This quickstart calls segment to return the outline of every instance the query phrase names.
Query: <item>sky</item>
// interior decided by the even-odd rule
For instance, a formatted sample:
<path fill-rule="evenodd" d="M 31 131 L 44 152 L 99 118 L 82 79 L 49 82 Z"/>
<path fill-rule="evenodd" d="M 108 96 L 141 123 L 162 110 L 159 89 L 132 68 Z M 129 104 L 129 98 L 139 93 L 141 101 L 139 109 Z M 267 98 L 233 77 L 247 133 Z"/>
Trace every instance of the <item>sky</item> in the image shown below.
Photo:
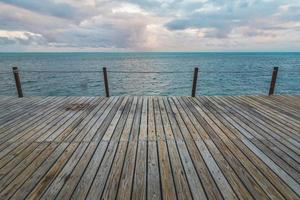
<path fill-rule="evenodd" d="M 110 52 L 129 51 L 300 51 L 300 0 L 130 0 L 126 1 L 114 0 L 0 0 L 0 52 L 29 52 L 36 51 L 40 52 L 59 51 L 106 51 Z"/>

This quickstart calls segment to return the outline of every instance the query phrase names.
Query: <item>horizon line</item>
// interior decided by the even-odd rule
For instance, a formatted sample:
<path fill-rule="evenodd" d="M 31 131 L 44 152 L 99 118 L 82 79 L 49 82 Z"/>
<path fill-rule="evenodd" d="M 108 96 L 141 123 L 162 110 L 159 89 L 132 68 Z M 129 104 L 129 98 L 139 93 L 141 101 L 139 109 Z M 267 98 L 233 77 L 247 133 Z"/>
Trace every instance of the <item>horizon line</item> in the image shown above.
<path fill-rule="evenodd" d="M 0 51 L 0 53 L 300 53 L 300 51 L 10 51 L 4 52 Z"/>

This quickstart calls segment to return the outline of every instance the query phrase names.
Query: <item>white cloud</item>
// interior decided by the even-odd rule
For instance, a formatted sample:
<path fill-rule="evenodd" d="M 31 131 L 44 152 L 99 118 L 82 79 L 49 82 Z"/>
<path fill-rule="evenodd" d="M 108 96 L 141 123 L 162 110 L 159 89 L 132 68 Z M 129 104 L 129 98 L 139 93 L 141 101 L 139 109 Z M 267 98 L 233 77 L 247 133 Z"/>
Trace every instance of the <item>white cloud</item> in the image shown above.
<path fill-rule="evenodd" d="M 43 37 L 39 34 L 37 34 L 25 31 L 14 31 L 0 30 L 0 37 L 4 37 L 10 39 L 18 39 L 27 40 L 32 37 Z"/>
<path fill-rule="evenodd" d="M 14 31 L 0 30 L 0 44 L 13 44 L 30 45 L 38 45 L 45 44 L 46 42 L 42 35 L 26 31 Z"/>
<path fill-rule="evenodd" d="M 289 51 L 289 44 L 293 43 L 293 48 L 298 45 L 300 50 L 300 2 L 296 0 L 240 0 L 236 1 L 228 0 L 107 0 L 87 0 L 83 1 L 73 0 L 50 0 L 40 1 L 30 0 L 26 1 L 18 0 L 0 1 L 0 45 L 2 49 L 12 49 L 7 47 L 12 46 L 18 50 L 70 50 L 74 51 L 81 50 L 94 50 L 109 51 L 113 50 L 174 51 L 234 50 L 239 49 L 243 50 L 261 48 L 273 50 L 281 46 Z"/>
<path fill-rule="evenodd" d="M 204 13 L 210 13 L 217 12 L 221 10 L 221 7 L 219 6 L 215 6 L 212 4 L 206 4 L 200 8 L 196 9 L 195 12 Z"/>
<path fill-rule="evenodd" d="M 128 3 L 124 4 L 120 4 L 122 5 L 114 8 L 112 8 L 112 13 L 115 14 L 122 13 L 137 14 L 141 14 L 146 15 L 147 13 L 138 6 L 133 4 L 129 4 Z"/>

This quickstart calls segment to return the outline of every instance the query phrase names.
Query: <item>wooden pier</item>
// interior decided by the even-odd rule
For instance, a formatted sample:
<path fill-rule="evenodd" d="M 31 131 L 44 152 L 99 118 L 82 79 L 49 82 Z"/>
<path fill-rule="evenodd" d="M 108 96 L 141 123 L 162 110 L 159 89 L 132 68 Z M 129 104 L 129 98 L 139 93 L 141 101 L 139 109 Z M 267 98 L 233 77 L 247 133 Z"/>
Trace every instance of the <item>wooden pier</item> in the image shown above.
<path fill-rule="evenodd" d="M 122 199 L 285 199 L 300 199 L 300 96 L 252 96 L 174 97 L 28 97 L 21 98 L 9 97 L 0 97 L 0 199 Z"/>

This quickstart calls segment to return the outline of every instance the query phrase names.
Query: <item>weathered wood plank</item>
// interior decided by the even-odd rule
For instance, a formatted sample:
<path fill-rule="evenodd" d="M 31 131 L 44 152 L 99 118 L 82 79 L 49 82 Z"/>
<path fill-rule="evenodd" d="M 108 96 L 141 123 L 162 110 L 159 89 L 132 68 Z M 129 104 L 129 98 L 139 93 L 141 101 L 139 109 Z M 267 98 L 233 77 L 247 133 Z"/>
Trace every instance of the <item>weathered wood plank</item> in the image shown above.
<path fill-rule="evenodd" d="M 148 101 L 148 151 L 147 168 L 148 166 L 147 177 L 147 199 L 151 199 L 155 200 L 157 199 L 161 199 L 161 189 L 160 172 L 158 154 L 158 144 L 156 138 L 156 132 L 154 110 L 153 99 L 151 96 Z"/>
<path fill-rule="evenodd" d="M 174 180 L 178 199 L 191 199 L 192 197 L 189 186 L 186 176 L 186 173 L 182 165 L 182 162 L 178 152 L 173 131 L 170 124 L 166 109 L 163 100 L 159 96 L 158 101 L 161 118 L 162 118 L 163 130 L 164 131 L 166 135 L 171 135 L 167 139 L 167 144 L 169 152 L 170 160 L 173 173 Z"/>
<path fill-rule="evenodd" d="M 163 128 L 158 101 L 157 98 L 154 98 L 154 112 L 156 131 L 158 138 L 158 154 L 160 169 L 160 176 L 162 191 L 162 195 L 163 199 L 177 199 L 177 198 L 174 179 L 170 161 L 167 144 L 166 141 L 167 138 L 172 137 L 168 134 L 165 134 Z"/>
<path fill-rule="evenodd" d="M 264 175 L 257 171 L 256 166 L 251 163 L 248 158 L 244 154 L 238 147 L 241 147 L 234 144 L 236 138 L 229 139 L 225 132 L 216 125 L 216 121 L 212 121 L 208 115 L 202 110 L 204 106 L 197 106 L 193 100 L 189 99 L 185 99 L 187 103 L 192 110 L 197 119 L 203 127 L 213 139 L 215 144 L 219 146 L 222 150 L 230 154 L 231 157 L 237 156 L 237 160 L 239 160 L 249 172 L 251 175 L 253 177 L 269 196 L 276 198 L 282 198 L 281 194 L 273 187 L 271 183 L 264 179 Z M 228 131 L 227 133 L 231 135 Z M 226 149 L 229 148 L 229 151 Z"/>
<path fill-rule="evenodd" d="M 259 177 L 256 181 L 263 181 L 267 183 L 262 183 L 260 184 L 268 194 L 270 196 L 272 196 L 279 195 L 280 198 L 282 198 L 277 191 L 273 189 L 274 186 L 289 198 L 295 198 L 295 193 L 291 192 L 290 188 L 288 187 L 284 184 L 282 182 L 268 166 L 263 164 L 262 160 L 257 156 L 260 156 L 256 154 L 252 152 L 252 151 L 256 152 L 257 148 L 249 142 L 246 138 L 242 136 L 241 140 L 237 140 L 237 135 L 232 135 L 232 133 L 236 133 L 240 135 L 241 137 L 240 133 L 241 129 L 238 128 L 239 131 L 233 131 L 234 130 L 229 131 L 225 126 L 230 125 L 226 123 L 220 123 L 225 134 L 230 138 L 228 142 L 232 143 L 236 143 L 236 146 L 240 148 L 247 156 L 247 159 L 240 159 L 241 161 L 245 160 L 247 165 L 248 165 L 247 169 L 249 170 L 255 167 L 259 169 L 263 172 L 261 172 L 253 169 L 252 176 L 254 177 L 258 176 Z M 236 122 L 235 122 L 224 113 L 226 112 L 221 112 L 221 113 L 226 119 L 227 120 L 236 125 Z M 238 155 L 239 151 L 237 148 L 235 151 L 235 155 Z M 269 178 L 267 179 L 263 178 L 263 176 L 265 176 Z M 275 183 L 271 185 L 270 182 L 272 182 L 275 181 Z M 270 185 L 270 187 L 265 188 L 266 185 Z M 221 109 L 220 105 L 217 109 L 219 110 Z M 250 163 L 251 161 L 256 164 L 255 165 L 254 167 L 254 164 Z M 273 167 L 277 167 L 276 163 Z M 218 120 L 214 120 L 215 123 Z M 293 183 L 295 181 L 292 181 L 292 185 Z M 212 99 L 209 100 L 213 101 Z"/>
<path fill-rule="evenodd" d="M 216 168 L 216 172 L 212 172 L 216 179 L 221 178 L 215 181 L 223 188 L 225 188 L 225 192 L 228 192 L 224 196 L 232 198 L 236 197 L 230 197 L 230 194 L 234 196 L 232 190 L 234 190 L 239 199 L 252 199 L 251 195 L 243 184 L 233 171 L 232 169 L 223 157 L 221 153 L 214 144 L 211 140 L 208 135 L 200 126 L 196 124 L 192 124 L 192 122 L 196 123 L 195 119 L 190 119 L 188 115 L 184 112 L 187 112 L 187 108 L 183 109 L 177 99 L 173 99 L 170 103 L 174 109 L 176 118 L 180 123 L 185 136 L 190 138 L 185 140 L 192 142 L 195 140 L 199 147 L 200 153 L 202 153 L 204 158 L 208 156 L 210 158 L 206 158 L 207 163 L 214 162 L 213 158 L 214 156 L 215 162 L 213 168 Z M 216 167 L 216 163 L 220 168 L 224 175 L 218 175 L 219 171 L 218 167 Z M 226 180 L 223 179 L 226 177 L 232 188 L 231 189 Z M 210 156 L 209 150 L 212 154 Z M 185 123 L 186 127 L 182 124 Z M 202 135 L 202 138 L 198 137 Z M 198 131 L 201 133 L 199 135 Z"/>
<path fill-rule="evenodd" d="M 134 199 L 146 199 L 147 197 L 147 189 L 146 191 L 147 185 L 147 146 L 148 148 L 147 141 L 147 136 L 148 116 L 147 118 L 148 110 L 148 99 L 147 97 L 143 97 L 143 105 L 142 109 L 140 126 L 138 142 L 137 155 L 135 163 L 135 169 L 133 183 L 132 194 L 131 198 Z"/>
<path fill-rule="evenodd" d="M 123 165 L 122 173 L 121 175 L 117 193 L 117 199 L 130 199 L 133 185 L 133 181 L 135 170 L 135 165 L 137 154 L 138 144 L 138 140 L 140 132 L 141 116 L 142 115 L 143 99 L 141 98 L 138 99 L 138 104 L 136 110 L 133 124 L 130 136 L 124 162 Z"/>
<path fill-rule="evenodd" d="M 93 155 L 100 141 L 96 142 L 91 142 L 84 153 L 79 160 L 78 164 L 75 166 L 73 171 L 68 169 L 65 165 L 65 172 L 61 171 L 59 175 L 54 181 L 51 185 L 53 187 L 48 189 L 48 198 L 55 197 L 59 199 L 67 199 L 73 194 L 69 191 L 73 191 L 77 184 L 78 180 L 83 172 L 86 166 Z M 111 125 L 116 123 L 118 120 L 122 112 L 127 101 L 126 97 L 122 102 L 120 106 L 116 105 L 114 107 L 119 109 L 115 115 L 112 115 L 113 117 L 112 121 L 109 127 L 113 127 Z M 60 191 L 57 196 L 55 195 Z M 45 194 L 44 196 L 41 198 L 45 198 Z M 59 188 L 63 189 L 59 190 Z M 109 121 L 109 119 L 106 120 Z M 104 126 L 103 123 L 102 126 Z"/>
<path fill-rule="evenodd" d="M 127 141 L 121 143 L 124 145 L 119 144 L 119 141 L 122 136 L 127 135 L 127 139 L 131 129 L 134 114 L 135 112 L 137 102 L 137 98 L 134 98 L 132 102 L 127 109 L 126 115 L 124 115 L 123 119 L 118 128 L 116 134 L 113 135 L 112 140 L 109 144 L 108 149 L 99 168 L 92 184 L 87 195 L 87 199 L 97 198 L 99 199 L 105 191 L 104 189 L 108 178 L 110 176 L 110 184 L 114 184 L 120 179 L 114 181 L 112 177 L 114 175 L 120 173 L 120 170 L 116 171 L 115 174 L 109 174 L 113 164 L 117 170 L 117 167 L 121 167 L 121 164 L 120 164 L 122 156 L 118 156 L 117 153 L 122 154 L 119 149 L 127 145 Z M 110 191 L 106 191 L 106 195 L 108 195 L 115 190 L 114 186 Z M 116 156 L 117 160 L 114 159 Z M 116 191 L 115 193 L 114 195 L 116 195 Z"/>
<path fill-rule="evenodd" d="M 117 151 L 114 158 L 107 180 L 105 184 L 104 190 L 101 196 L 102 199 L 112 199 L 116 198 L 117 194 L 118 187 L 124 165 L 125 158 L 127 151 L 129 143 L 129 141 L 128 143 L 129 138 L 133 132 L 132 128 L 135 120 L 135 116 L 139 109 L 139 102 L 137 97 L 134 97 L 133 104 L 133 106 L 130 112 L 125 126 L 120 139 Z"/>
<path fill-rule="evenodd" d="M 186 97 L 26 97 L 22 99 L 11 97 L 0 97 L 0 199 L 152 199 L 300 199 L 300 102 L 300 96 L 282 95 L 268 96 Z"/>
<path fill-rule="evenodd" d="M 46 172 L 48 173 L 44 175 L 41 180 L 37 179 L 39 182 L 31 192 L 28 197 L 29 198 L 35 199 L 41 197 L 44 193 L 44 192 L 49 186 L 54 179 L 56 180 L 60 180 L 60 178 L 56 178 L 59 174 L 61 170 L 65 165 L 69 158 L 73 153 L 76 149 L 80 143 L 70 143 L 73 144 L 68 146 L 68 147 L 55 163 L 53 165 L 49 171 L 48 170 L 44 170 L 44 174 Z M 107 106 L 102 107 L 105 109 L 111 109 L 112 107 Z M 78 130 L 77 129 L 74 133 L 74 137 L 78 134 Z M 109 106 L 111 103 L 110 101 L 106 101 L 106 102 Z M 72 173 L 72 169 L 71 171 L 67 171 L 66 173 Z M 69 176 L 64 176 L 65 179 Z M 73 163 L 78 161 L 76 159 Z M 36 177 L 32 179 L 36 180 Z M 83 144 L 87 144 L 89 143 L 85 143 Z"/>

